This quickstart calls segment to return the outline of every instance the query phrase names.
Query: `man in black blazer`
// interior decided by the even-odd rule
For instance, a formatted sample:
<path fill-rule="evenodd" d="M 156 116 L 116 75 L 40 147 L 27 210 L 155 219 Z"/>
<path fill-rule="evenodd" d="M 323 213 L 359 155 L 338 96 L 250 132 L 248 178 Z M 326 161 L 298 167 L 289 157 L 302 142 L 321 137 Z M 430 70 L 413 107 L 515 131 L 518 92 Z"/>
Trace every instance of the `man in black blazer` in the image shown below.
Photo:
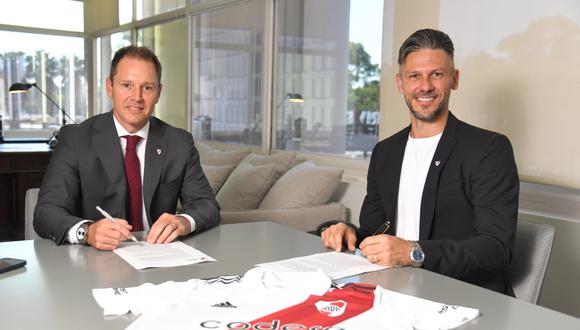
<path fill-rule="evenodd" d="M 426 29 L 415 32 L 402 45 L 399 52 L 399 72 L 396 77 L 398 88 L 403 95 L 410 111 L 411 126 L 376 144 L 369 165 L 367 191 L 360 214 L 360 229 L 345 223 L 333 224 L 321 233 L 324 246 L 340 251 L 344 243 L 350 251 L 358 245 L 362 252 L 371 262 L 389 266 L 411 266 L 420 267 L 500 292 L 514 295 L 506 273 L 511 259 L 517 220 L 519 183 L 517 170 L 510 142 L 505 136 L 469 125 L 457 119 L 448 109 L 450 93 L 458 87 L 459 73 L 453 62 L 454 47 L 449 37 L 441 31 Z M 385 223 L 391 224 L 386 231 L 381 226 Z"/>
<path fill-rule="evenodd" d="M 146 240 L 151 243 L 167 243 L 186 235 L 216 226 L 220 222 L 219 208 L 211 188 L 201 168 L 198 154 L 191 135 L 184 130 L 173 127 L 151 116 L 161 92 L 161 65 L 156 55 L 145 47 L 128 46 L 117 51 L 112 61 L 110 75 L 107 81 L 107 94 L 112 98 L 113 108 L 111 112 L 92 117 L 80 124 L 64 126 L 60 131 L 57 145 L 42 183 L 34 216 L 34 228 L 41 237 L 48 238 L 59 244 L 68 243 L 79 243 L 88 244 L 98 249 L 109 250 L 116 248 L 121 242 L 132 237 L 131 230 L 135 228 L 150 230 Z M 138 158 L 132 170 L 126 170 L 124 156 L 128 151 L 129 136 L 137 136 L 133 155 Z M 134 182 L 143 193 L 130 194 L 126 172 L 136 173 Z M 97 210 L 96 205 L 108 212 L 116 221 L 109 220 Z M 184 210 L 175 215 L 178 199 Z M 129 200 L 130 196 L 138 198 L 135 202 Z"/>

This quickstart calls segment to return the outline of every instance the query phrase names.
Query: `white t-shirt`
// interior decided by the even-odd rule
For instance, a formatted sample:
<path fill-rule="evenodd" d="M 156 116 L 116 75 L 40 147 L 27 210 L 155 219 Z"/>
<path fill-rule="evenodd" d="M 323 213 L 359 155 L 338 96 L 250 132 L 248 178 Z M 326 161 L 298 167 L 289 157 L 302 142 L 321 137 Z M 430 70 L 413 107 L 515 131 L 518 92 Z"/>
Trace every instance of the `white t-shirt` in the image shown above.
<path fill-rule="evenodd" d="M 441 133 L 432 137 L 415 139 L 409 136 L 404 155 L 399 184 L 396 226 L 396 236 L 407 240 L 411 240 L 415 241 L 419 239 L 420 211 L 423 191 L 427 175 L 436 149 L 442 134 Z"/>
<path fill-rule="evenodd" d="M 140 316 L 127 329 L 284 329 L 288 330 L 305 329 L 326 329 L 330 330 L 353 329 L 449 329 L 470 321 L 480 314 L 477 309 L 446 305 L 386 290 L 374 285 L 354 283 L 332 288 L 330 278 L 321 271 L 276 273 L 257 267 L 247 272 L 242 278 L 226 276 L 211 280 L 192 280 L 185 282 L 166 282 L 159 285 L 147 284 L 132 288 L 93 289 L 93 295 L 97 302 L 104 310 L 105 315 L 122 315 L 129 312 Z"/>

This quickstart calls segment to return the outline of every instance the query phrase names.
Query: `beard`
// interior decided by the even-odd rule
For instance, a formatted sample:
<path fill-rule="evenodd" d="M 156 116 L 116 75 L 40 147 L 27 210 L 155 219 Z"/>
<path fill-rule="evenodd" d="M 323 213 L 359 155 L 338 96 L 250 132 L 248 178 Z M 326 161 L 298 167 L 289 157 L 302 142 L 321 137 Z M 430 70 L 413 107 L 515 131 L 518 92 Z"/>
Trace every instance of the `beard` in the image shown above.
<path fill-rule="evenodd" d="M 417 120 L 430 123 L 437 121 L 440 116 L 448 107 L 450 95 L 450 91 L 447 91 L 443 99 L 434 111 L 426 113 L 423 113 L 419 111 L 416 111 L 413 107 L 410 99 L 405 98 L 405 101 L 411 113 Z M 421 95 L 418 97 L 425 96 L 432 96 L 430 95 Z"/>

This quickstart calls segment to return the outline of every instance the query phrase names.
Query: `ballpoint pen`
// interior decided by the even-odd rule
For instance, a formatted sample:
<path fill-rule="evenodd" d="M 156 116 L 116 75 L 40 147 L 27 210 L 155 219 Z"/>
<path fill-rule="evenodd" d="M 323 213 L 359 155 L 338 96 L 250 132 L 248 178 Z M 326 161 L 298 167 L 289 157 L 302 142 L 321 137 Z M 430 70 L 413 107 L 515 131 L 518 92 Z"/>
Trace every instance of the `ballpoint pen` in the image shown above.
<path fill-rule="evenodd" d="M 390 221 L 387 220 L 386 222 L 382 223 L 380 227 L 371 235 L 374 236 L 386 233 L 390 226 Z M 355 255 L 359 255 L 363 257 L 366 257 L 362 252 L 361 250 L 357 248 L 355 251 Z"/>
<path fill-rule="evenodd" d="M 96 209 L 106 218 L 114 222 L 116 221 L 111 215 L 99 206 L 96 206 Z M 135 242 L 138 242 L 137 238 L 132 234 L 130 239 Z"/>
<path fill-rule="evenodd" d="M 386 233 L 390 226 L 390 221 L 387 221 L 381 225 L 373 234 L 373 236 L 382 234 Z"/>

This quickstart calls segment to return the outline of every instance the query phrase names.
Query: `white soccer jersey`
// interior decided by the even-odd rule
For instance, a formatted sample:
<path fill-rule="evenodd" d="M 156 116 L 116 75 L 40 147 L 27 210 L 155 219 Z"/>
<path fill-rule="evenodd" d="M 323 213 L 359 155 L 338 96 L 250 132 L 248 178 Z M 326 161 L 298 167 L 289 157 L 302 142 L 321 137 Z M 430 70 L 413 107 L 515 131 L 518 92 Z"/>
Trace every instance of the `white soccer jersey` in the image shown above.
<path fill-rule="evenodd" d="M 128 329 L 220 329 L 293 330 L 305 329 L 314 330 L 365 329 L 449 329 L 468 322 L 479 315 L 479 310 L 442 304 L 390 291 L 374 285 L 353 283 L 337 288 L 332 288 L 328 277 L 321 272 L 307 273 L 274 273 L 255 267 L 242 277 L 222 277 L 212 280 L 192 280 L 185 282 L 168 282 L 158 285 L 146 284 L 133 288 L 94 289 L 93 294 L 98 304 L 103 307 L 106 315 L 121 315 L 130 312 L 141 316 L 130 325 Z"/>

